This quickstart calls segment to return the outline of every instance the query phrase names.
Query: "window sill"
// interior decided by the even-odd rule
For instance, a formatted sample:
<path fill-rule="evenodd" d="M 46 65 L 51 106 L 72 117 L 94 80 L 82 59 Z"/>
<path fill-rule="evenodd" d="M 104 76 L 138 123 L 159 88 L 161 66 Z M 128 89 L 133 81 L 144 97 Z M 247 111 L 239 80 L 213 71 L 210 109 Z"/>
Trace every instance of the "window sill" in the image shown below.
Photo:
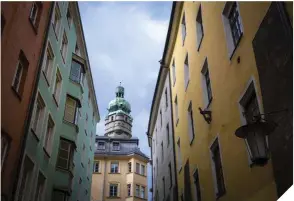
<path fill-rule="evenodd" d="M 50 86 L 50 84 L 48 79 L 43 69 L 42 72 L 44 76 L 46 82 L 48 86 L 49 88 Z"/>
<path fill-rule="evenodd" d="M 81 83 L 81 79 L 80 82 L 75 81 L 70 78 L 68 79 L 75 85 L 79 86 L 83 95 L 84 91 L 83 86 Z"/>
<path fill-rule="evenodd" d="M 142 198 L 138 196 L 134 196 L 134 197 L 139 199 L 142 200 L 148 200 L 146 198 Z"/>
<path fill-rule="evenodd" d="M 236 50 L 238 47 L 243 36 L 243 33 L 241 33 L 240 37 L 234 48 L 234 49 L 231 54 L 229 59 L 232 60 L 233 57 L 236 51 Z"/>
<path fill-rule="evenodd" d="M 73 174 L 72 170 L 68 169 L 67 169 L 60 167 L 57 166 L 56 169 L 57 170 L 61 172 L 67 173 L 71 175 L 72 177 L 73 175 Z"/>
<path fill-rule="evenodd" d="M 78 125 L 75 124 L 64 119 L 63 118 L 63 123 L 64 123 L 70 126 L 75 127 L 77 134 L 79 131 L 79 129 Z"/>
<path fill-rule="evenodd" d="M 204 36 L 204 34 L 202 34 L 202 36 L 200 40 L 198 45 L 197 50 L 199 52 L 201 46 Z"/>
<path fill-rule="evenodd" d="M 35 131 L 31 128 L 31 131 L 36 140 L 39 142 L 40 140 L 39 136 L 37 135 Z"/>
<path fill-rule="evenodd" d="M 22 99 L 21 95 L 19 94 L 13 86 L 11 86 L 12 90 L 17 98 L 19 99 L 20 102 Z"/>
<path fill-rule="evenodd" d="M 118 175 L 122 173 L 113 173 L 109 172 L 108 174 L 114 174 L 114 175 L 118 174 Z"/>
<path fill-rule="evenodd" d="M 108 196 L 107 199 L 120 199 L 122 197 L 114 196 Z"/>
<path fill-rule="evenodd" d="M 144 177 L 146 177 L 146 175 L 143 175 L 139 173 L 134 172 L 136 173 L 134 174 Z"/>
<path fill-rule="evenodd" d="M 101 172 L 93 172 L 93 174 L 101 174 Z"/>
<path fill-rule="evenodd" d="M 28 18 L 32 28 L 36 36 L 38 33 L 37 31 L 38 27 L 39 26 L 34 25 L 34 24 L 30 18 Z"/>

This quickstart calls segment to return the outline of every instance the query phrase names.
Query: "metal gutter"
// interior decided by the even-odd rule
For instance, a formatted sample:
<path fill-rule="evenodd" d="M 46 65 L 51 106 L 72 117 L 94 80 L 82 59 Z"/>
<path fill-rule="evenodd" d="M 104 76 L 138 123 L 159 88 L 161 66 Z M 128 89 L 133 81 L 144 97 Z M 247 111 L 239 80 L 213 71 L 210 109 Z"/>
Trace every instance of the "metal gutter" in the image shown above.
<path fill-rule="evenodd" d="M 39 58 L 37 71 L 37 75 L 35 78 L 33 85 L 33 90 L 30 98 L 28 111 L 26 116 L 23 136 L 21 140 L 21 150 L 19 160 L 16 168 L 17 168 L 16 176 L 14 180 L 12 195 L 13 200 L 15 199 L 18 183 L 18 177 L 19 179 L 22 163 L 22 159 L 24 156 L 24 154 L 26 146 L 26 142 L 29 131 L 30 123 L 32 116 L 34 107 L 34 103 L 35 101 L 38 88 L 38 85 L 40 78 L 42 66 L 42 62 L 45 54 L 46 44 L 49 33 L 50 26 L 51 24 L 51 20 L 53 13 L 54 2 L 52 2 L 50 8 L 49 13 L 49 17 L 47 20 L 47 26 L 45 30 L 45 36 L 43 42 L 42 48 L 41 55 Z"/>

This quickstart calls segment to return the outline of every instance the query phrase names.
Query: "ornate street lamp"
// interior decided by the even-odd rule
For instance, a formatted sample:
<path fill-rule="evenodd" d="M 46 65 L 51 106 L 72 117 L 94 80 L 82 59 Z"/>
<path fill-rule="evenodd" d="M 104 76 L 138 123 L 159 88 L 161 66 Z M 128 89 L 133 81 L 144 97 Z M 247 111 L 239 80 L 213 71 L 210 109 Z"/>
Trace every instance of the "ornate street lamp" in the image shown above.
<path fill-rule="evenodd" d="M 245 141 L 246 147 L 249 153 L 251 160 L 255 165 L 264 166 L 267 162 L 269 158 L 269 152 L 266 140 L 266 136 L 273 132 L 277 125 L 275 122 L 270 122 L 265 120 L 260 117 L 263 116 L 274 113 L 280 112 L 282 111 L 275 111 L 277 112 L 273 112 L 266 114 L 261 114 L 258 116 L 254 116 L 255 121 L 254 122 L 240 127 L 235 131 L 235 135 L 240 138 L 243 138 Z"/>

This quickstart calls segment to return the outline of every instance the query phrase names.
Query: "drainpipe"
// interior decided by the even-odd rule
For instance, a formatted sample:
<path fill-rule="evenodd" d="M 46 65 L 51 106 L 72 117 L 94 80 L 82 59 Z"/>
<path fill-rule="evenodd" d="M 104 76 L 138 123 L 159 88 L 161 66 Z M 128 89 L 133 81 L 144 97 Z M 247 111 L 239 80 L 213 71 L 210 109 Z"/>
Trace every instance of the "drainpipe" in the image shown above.
<path fill-rule="evenodd" d="M 169 81 L 170 97 L 171 113 L 172 129 L 172 134 L 173 132 L 172 139 L 174 143 L 173 146 L 174 165 L 175 179 L 176 194 L 176 198 L 173 199 L 176 201 L 178 201 L 178 184 L 177 175 L 176 158 L 175 147 L 176 145 L 174 129 L 174 124 L 173 113 L 172 96 L 172 92 L 171 88 L 172 88 L 170 76 L 170 71 L 169 67 L 162 63 L 161 64 L 161 68 L 163 68 L 167 69 L 168 73 L 167 72 Z"/>
<path fill-rule="evenodd" d="M 38 63 L 37 74 L 34 80 L 33 84 L 33 88 L 29 103 L 29 107 L 26 116 L 24 128 L 22 135 L 21 144 L 20 151 L 21 149 L 19 160 L 17 164 L 16 177 L 14 178 L 14 182 L 12 194 L 12 200 L 14 200 L 16 195 L 16 192 L 18 184 L 18 177 L 19 179 L 22 163 L 22 159 L 23 159 L 26 146 L 26 142 L 29 131 L 30 123 L 32 117 L 34 106 L 34 104 L 37 92 L 39 80 L 40 80 L 40 76 L 42 67 L 42 63 L 45 53 L 45 49 L 51 23 L 51 20 L 53 13 L 54 2 L 52 2 L 49 11 L 49 19 L 48 19 L 46 28 L 45 32 L 45 36 L 43 40 L 43 43 L 40 57 L 39 58 Z"/>

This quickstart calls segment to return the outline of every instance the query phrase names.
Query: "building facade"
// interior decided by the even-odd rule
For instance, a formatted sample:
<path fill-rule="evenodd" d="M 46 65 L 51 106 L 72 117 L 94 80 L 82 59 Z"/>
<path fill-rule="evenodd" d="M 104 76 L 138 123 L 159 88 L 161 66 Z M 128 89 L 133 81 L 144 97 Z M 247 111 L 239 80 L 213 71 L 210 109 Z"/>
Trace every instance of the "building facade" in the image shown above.
<path fill-rule="evenodd" d="M 21 153 L 23 149 L 23 142 L 25 138 L 24 130 L 33 99 L 33 94 L 35 89 L 36 81 L 40 72 L 40 60 L 47 30 L 50 22 L 49 19 L 52 6 L 51 2 L 1 2 L 1 83 L 1 148 L 1 200 L 10 200 L 13 194 L 13 186 L 16 181 L 18 174 L 19 162 L 21 157 Z"/>
<path fill-rule="evenodd" d="M 156 201 L 163 200 L 168 200 L 173 201 L 178 200 L 177 191 L 177 184 L 176 171 L 175 156 L 174 137 L 173 130 L 171 93 L 170 83 L 169 69 L 161 66 L 160 72 L 158 78 L 155 92 L 153 100 L 152 107 L 149 120 L 149 128 L 147 133 L 152 154 L 152 190 L 153 194 L 152 200 Z"/>
<path fill-rule="evenodd" d="M 52 15 L 50 21 L 50 25 L 44 48 L 44 55 L 41 60 L 41 73 L 37 85 L 37 90 L 33 104 L 32 116 L 29 122 L 29 126 L 24 153 L 21 162 L 21 168 L 14 200 L 42 200 L 46 201 L 83 200 L 90 200 L 91 192 L 91 179 L 94 154 L 94 146 L 96 127 L 96 123 L 100 120 L 99 113 L 88 56 L 84 36 L 78 5 L 78 2 L 54 2 Z"/>
<path fill-rule="evenodd" d="M 292 104 L 292 75 L 293 68 L 292 59 L 293 51 L 291 46 L 292 42 L 292 3 L 259 2 L 174 2 L 172 10 L 171 19 L 162 61 L 162 65 L 170 69 L 170 78 L 173 83 L 171 87 L 172 92 L 174 139 L 178 185 L 178 200 L 255 200 L 262 201 L 277 200 L 292 184 L 292 177 L 286 175 L 293 175 L 292 157 L 292 142 L 293 134 L 289 131 L 293 129 Z M 282 123 L 277 120 L 283 118 L 288 120 Z M 287 109 L 288 113 L 279 111 Z M 282 167 L 287 167 L 283 173 Z M 161 190 L 160 194 L 166 193 Z"/>
<path fill-rule="evenodd" d="M 132 131 L 131 131 L 133 119 L 130 114 L 131 110 L 131 106 L 124 98 L 124 89 L 122 86 L 118 86 L 116 92 L 116 98 L 109 103 L 108 110 L 108 114 L 105 120 L 105 136 L 96 136 L 95 145 L 95 153 L 92 180 L 92 197 L 93 201 L 102 201 L 115 200 L 120 201 L 124 200 L 127 201 L 148 200 L 147 169 L 147 165 L 149 161 L 148 157 L 139 150 L 139 139 L 132 136 Z"/>

